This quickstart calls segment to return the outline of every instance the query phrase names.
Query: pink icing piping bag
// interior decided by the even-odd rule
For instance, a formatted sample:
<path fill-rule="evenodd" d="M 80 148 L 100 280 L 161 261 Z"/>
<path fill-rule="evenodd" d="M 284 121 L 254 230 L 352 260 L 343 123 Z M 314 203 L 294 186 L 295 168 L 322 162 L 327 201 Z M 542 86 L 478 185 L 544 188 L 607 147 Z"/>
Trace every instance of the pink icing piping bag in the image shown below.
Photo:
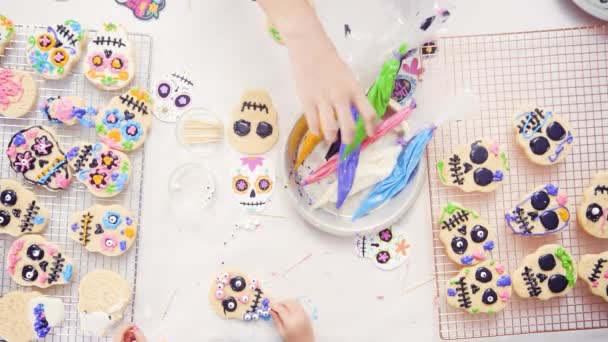
<path fill-rule="evenodd" d="M 396 127 L 409 117 L 412 111 L 417 106 L 413 100 L 411 105 L 395 113 L 378 125 L 374 136 L 365 139 L 362 144 L 362 149 L 364 149 L 368 146 L 376 141 Z M 314 183 L 325 178 L 336 171 L 338 163 L 339 156 L 335 155 L 327 161 L 321 165 L 304 180 L 302 184 L 304 186 Z"/>

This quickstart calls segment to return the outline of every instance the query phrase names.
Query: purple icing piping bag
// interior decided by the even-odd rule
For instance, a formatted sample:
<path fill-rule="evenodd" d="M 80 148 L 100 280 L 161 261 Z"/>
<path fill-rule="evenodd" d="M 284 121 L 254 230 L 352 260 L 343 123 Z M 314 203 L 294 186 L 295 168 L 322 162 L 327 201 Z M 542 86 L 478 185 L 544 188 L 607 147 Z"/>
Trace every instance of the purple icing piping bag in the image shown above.
<path fill-rule="evenodd" d="M 345 144 L 340 144 L 339 154 L 340 156 L 338 163 L 337 175 L 338 179 L 337 197 L 336 208 L 340 209 L 351 190 L 354 180 L 361 150 L 361 144 L 350 154 L 344 158 L 343 158 L 347 145 Z M 354 106 L 351 106 L 351 112 L 355 122 L 358 118 L 358 113 Z"/>

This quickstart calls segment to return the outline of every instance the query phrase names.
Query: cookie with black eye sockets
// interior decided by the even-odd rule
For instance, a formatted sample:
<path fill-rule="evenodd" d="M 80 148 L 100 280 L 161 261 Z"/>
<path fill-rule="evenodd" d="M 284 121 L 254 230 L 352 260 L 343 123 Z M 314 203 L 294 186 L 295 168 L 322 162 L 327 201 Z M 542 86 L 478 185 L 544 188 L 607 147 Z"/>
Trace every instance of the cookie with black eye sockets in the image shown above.
<path fill-rule="evenodd" d="M 569 122 L 563 116 L 556 114 L 551 111 L 535 106 L 528 105 L 518 110 L 513 118 L 513 127 L 517 144 L 522 148 L 529 160 L 538 165 L 552 165 L 561 161 L 570 153 L 573 141 L 572 128 Z"/>
<path fill-rule="evenodd" d="M 581 228 L 587 233 L 595 237 L 604 239 L 608 238 L 608 227 L 605 225 L 608 217 L 608 172 L 598 172 L 593 178 L 590 185 L 583 191 L 583 199 L 577 209 L 577 220 Z"/>
<path fill-rule="evenodd" d="M 247 321 L 266 320 L 270 320 L 270 305 L 271 301 L 262 286 L 259 280 L 251 277 L 242 272 L 235 269 L 227 269 L 219 273 L 213 280 L 209 292 L 209 302 L 212 309 L 218 316 L 228 319 L 238 319 Z"/>
<path fill-rule="evenodd" d="M 459 146 L 447 157 L 437 163 L 437 170 L 439 179 L 444 185 L 452 187 L 457 187 L 465 192 L 490 192 L 495 190 L 503 181 L 505 171 L 509 170 L 506 154 L 502 151 L 497 143 L 486 139 L 480 139 L 468 144 Z"/>
<path fill-rule="evenodd" d="M 598 296 L 608 303 L 608 251 L 598 254 L 589 254 L 581 256 L 578 266 L 578 277 L 587 284 L 592 294 Z"/>
<path fill-rule="evenodd" d="M 251 90 L 244 93 L 231 115 L 231 123 L 228 127 L 228 139 L 231 145 L 239 152 L 249 155 L 258 155 L 266 152 L 270 150 L 278 140 L 278 114 L 273 105 L 270 95 L 265 90 Z"/>
<path fill-rule="evenodd" d="M 504 266 L 492 260 L 486 260 L 474 266 L 463 268 L 456 277 L 450 279 L 447 284 L 447 301 L 450 306 L 464 310 L 470 313 L 486 313 L 490 314 L 498 312 L 504 309 L 511 297 L 512 290 L 511 285 L 511 279 L 509 275 L 505 270 Z"/>
<path fill-rule="evenodd" d="M 525 195 L 505 217 L 507 224 L 515 234 L 527 236 L 541 236 L 556 233 L 568 227 L 571 214 L 566 206 L 569 197 L 559 189 L 555 184 L 547 184 L 535 188 L 532 192 Z"/>
<path fill-rule="evenodd" d="M 463 207 L 456 203 L 449 202 L 444 208 L 441 216 L 439 220 L 439 238 L 445 247 L 446 255 L 454 262 L 461 265 L 474 265 L 488 259 L 495 245 L 495 230 L 475 212 L 469 209 Z"/>
<path fill-rule="evenodd" d="M 42 232 L 45 228 L 49 220 L 49 212 L 38 200 L 35 194 L 22 186 L 19 182 L 9 179 L 0 179 L 0 235 L 7 234 L 16 237 L 26 234 L 34 234 Z"/>
<path fill-rule="evenodd" d="M 517 295 L 522 298 L 536 298 L 542 300 L 547 300 L 555 297 L 566 296 L 576 284 L 577 272 L 577 265 L 571 254 L 562 246 L 553 244 L 548 244 L 540 247 L 533 253 L 526 256 L 522 261 L 517 269 L 512 272 L 511 277 L 513 284 L 513 288 Z"/>

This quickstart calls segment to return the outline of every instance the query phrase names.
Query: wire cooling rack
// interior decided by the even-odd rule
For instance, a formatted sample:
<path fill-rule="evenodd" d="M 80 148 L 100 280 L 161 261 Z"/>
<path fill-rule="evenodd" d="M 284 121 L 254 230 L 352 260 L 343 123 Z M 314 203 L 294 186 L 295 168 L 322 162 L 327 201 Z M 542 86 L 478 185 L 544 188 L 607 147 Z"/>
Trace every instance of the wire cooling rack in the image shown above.
<path fill-rule="evenodd" d="M 82 340 L 93 341 L 98 339 L 83 336 L 80 330 L 77 306 L 78 302 L 78 287 L 81 277 L 96 269 L 109 269 L 121 274 L 132 284 L 133 298 L 135 298 L 138 256 L 139 238 L 127 253 L 118 257 L 109 257 L 89 252 L 80 245 L 67 237 L 68 219 L 73 212 L 82 210 L 94 204 L 120 204 L 128 208 L 140 219 L 145 154 L 142 148 L 128 154 L 133 168 L 128 188 L 119 195 L 111 199 L 101 199 L 91 195 L 81 183 L 74 179 L 68 191 L 58 192 L 49 192 L 37 186 L 34 190 L 30 184 L 23 184 L 35 192 L 39 199 L 51 214 L 51 220 L 43 235 L 50 241 L 54 243 L 72 258 L 76 270 L 72 281 L 69 285 L 57 286 L 44 290 L 36 290 L 48 295 L 55 296 L 62 299 L 66 305 L 65 320 L 61 327 L 54 328 L 46 341 L 68 341 Z M 38 100 L 35 108 L 24 117 L 15 119 L 0 117 L 0 177 L 24 180 L 11 169 L 4 151 L 12 135 L 25 126 L 40 124 L 53 127 L 64 151 L 72 144 L 80 141 L 95 142 L 96 138 L 95 130 L 76 125 L 71 127 L 50 124 L 36 107 L 48 96 L 80 96 L 90 105 L 101 109 L 108 103 L 110 98 L 122 92 L 108 92 L 99 90 L 85 79 L 83 68 L 83 56 L 77 68 L 63 80 L 49 81 L 37 77 L 38 93 Z M 0 59 L 0 66 L 7 68 L 16 68 L 31 71 L 26 58 L 27 37 L 35 33 L 41 27 L 16 25 L 16 35 Z M 149 87 L 151 62 L 152 39 L 149 35 L 130 34 L 131 42 L 136 49 L 137 73 L 131 85 Z M 21 287 L 11 280 L 6 270 L 5 259 L 13 239 L 3 234 L 0 238 L 0 295 L 16 290 L 27 291 L 36 289 Z M 133 301 L 125 310 L 124 321 L 133 321 L 134 305 Z M 94 31 L 89 31 L 89 39 L 94 35 Z M 138 225 L 138 233 L 143 232 Z"/>
<path fill-rule="evenodd" d="M 455 275 L 459 269 L 446 256 L 439 238 L 438 222 L 443 206 L 449 201 L 455 201 L 480 213 L 497 230 L 497 243 L 492 257 L 513 271 L 524 256 L 534 251 L 538 246 L 549 243 L 558 243 L 568 249 L 576 259 L 587 253 L 595 253 L 608 249 L 606 240 L 592 238 L 577 227 L 575 211 L 583 192 L 596 172 L 608 169 L 608 27 L 601 26 L 566 29 L 487 35 L 448 37 L 438 40 L 439 54 L 429 63 L 441 63 L 447 72 L 448 92 L 461 93 L 461 89 L 470 88 L 480 101 L 480 112 L 463 121 L 448 122 L 437 130 L 435 137 L 430 143 L 427 156 L 429 165 L 433 165 L 460 144 L 469 143 L 480 137 L 494 138 L 508 154 L 511 170 L 505 176 L 502 187 L 495 192 L 487 194 L 469 194 L 441 185 L 435 167 L 429 167 L 429 187 L 432 212 L 434 257 L 438 302 L 438 326 L 441 339 L 468 339 L 482 337 L 601 328 L 608 328 L 608 304 L 598 297 L 592 296 L 584 283 L 579 281 L 573 291 L 566 297 L 542 301 L 513 297 L 505 310 L 495 315 L 472 315 L 448 306 L 445 299 L 447 280 Z M 528 161 L 514 141 L 510 119 L 522 104 L 534 104 L 564 115 L 572 124 L 575 137 L 572 150 L 563 163 L 547 167 L 536 166 Z M 520 197 L 537 186 L 550 182 L 557 184 L 569 197 L 568 207 L 572 216 L 569 229 L 539 239 L 514 235 L 506 225 L 504 217 Z"/>

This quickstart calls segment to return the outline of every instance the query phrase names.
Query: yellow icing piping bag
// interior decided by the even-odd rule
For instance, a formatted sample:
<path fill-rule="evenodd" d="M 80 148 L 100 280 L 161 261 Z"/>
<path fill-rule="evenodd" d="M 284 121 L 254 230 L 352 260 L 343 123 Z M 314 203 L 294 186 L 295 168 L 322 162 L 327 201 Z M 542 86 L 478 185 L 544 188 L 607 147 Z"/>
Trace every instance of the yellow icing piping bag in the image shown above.
<path fill-rule="evenodd" d="M 311 154 L 314 149 L 322 140 L 321 136 L 316 135 L 309 131 L 305 135 L 295 164 L 294 165 L 294 170 L 297 170 L 302 164 L 307 157 Z"/>

